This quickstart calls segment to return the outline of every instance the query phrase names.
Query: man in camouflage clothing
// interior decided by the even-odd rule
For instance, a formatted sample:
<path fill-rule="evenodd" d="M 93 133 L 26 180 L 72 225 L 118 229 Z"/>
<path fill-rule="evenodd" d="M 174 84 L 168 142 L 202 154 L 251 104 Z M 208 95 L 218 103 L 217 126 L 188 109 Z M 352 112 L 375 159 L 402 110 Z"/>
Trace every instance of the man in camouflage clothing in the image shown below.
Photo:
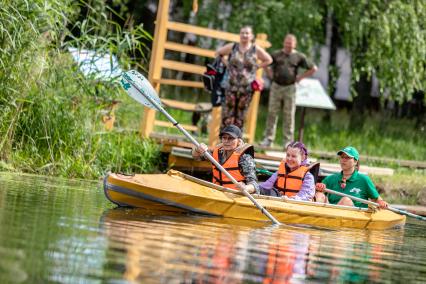
<path fill-rule="evenodd" d="M 261 143 L 261 146 L 269 147 L 275 139 L 276 129 L 281 103 L 283 104 L 283 143 L 284 149 L 289 142 L 294 140 L 295 119 L 296 105 L 296 83 L 316 72 L 317 68 L 303 53 L 296 51 L 297 38 L 291 34 L 287 34 L 284 39 L 282 49 L 277 51 L 272 54 L 273 62 L 268 70 L 268 75 L 273 81 L 271 87 L 268 108 L 268 114 L 266 126 L 264 134 L 264 139 Z M 303 68 L 307 70 L 299 76 L 298 73 L 298 68 Z"/>
<path fill-rule="evenodd" d="M 223 142 L 216 146 L 211 155 L 241 184 L 248 193 L 259 193 L 259 186 L 257 182 L 256 169 L 254 158 L 254 150 L 253 146 L 243 142 L 242 137 L 242 132 L 240 128 L 234 125 L 228 125 L 221 130 L 220 137 Z M 237 186 L 232 183 L 222 172 L 213 165 L 212 164 L 213 176 L 213 183 L 229 188 L 238 190 Z M 195 160 L 200 160 L 205 159 L 203 155 L 208 149 L 205 144 L 201 144 L 198 148 L 193 148 L 192 154 Z"/>

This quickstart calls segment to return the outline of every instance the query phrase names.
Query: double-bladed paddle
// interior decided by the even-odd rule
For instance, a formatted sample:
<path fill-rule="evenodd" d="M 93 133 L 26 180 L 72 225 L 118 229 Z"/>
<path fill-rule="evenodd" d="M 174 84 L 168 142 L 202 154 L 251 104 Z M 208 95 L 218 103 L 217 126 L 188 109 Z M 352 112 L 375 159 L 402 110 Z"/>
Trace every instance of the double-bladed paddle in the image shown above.
<path fill-rule="evenodd" d="M 362 199 L 357 197 L 346 194 L 336 191 L 328 189 L 324 189 L 324 191 L 329 193 L 345 197 L 347 197 L 353 200 L 366 204 L 377 207 L 379 207 L 379 204 L 371 201 Z M 408 216 L 413 217 L 420 220 L 426 220 L 426 218 L 422 216 L 418 215 L 402 210 L 389 206 L 388 205 L 387 209 L 396 213 L 397 213 Z"/>
<path fill-rule="evenodd" d="M 141 74 L 135 70 L 130 70 L 122 74 L 121 84 L 128 94 L 139 103 L 147 107 L 156 109 L 159 111 L 177 128 L 198 148 L 201 144 L 198 142 L 162 107 L 160 99 L 155 90 L 146 78 Z M 273 216 L 250 195 L 212 156 L 208 151 L 204 151 L 204 156 L 220 170 L 224 174 L 242 191 L 244 195 L 252 201 L 255 206 L 275 224 L 281 224 Z"/>

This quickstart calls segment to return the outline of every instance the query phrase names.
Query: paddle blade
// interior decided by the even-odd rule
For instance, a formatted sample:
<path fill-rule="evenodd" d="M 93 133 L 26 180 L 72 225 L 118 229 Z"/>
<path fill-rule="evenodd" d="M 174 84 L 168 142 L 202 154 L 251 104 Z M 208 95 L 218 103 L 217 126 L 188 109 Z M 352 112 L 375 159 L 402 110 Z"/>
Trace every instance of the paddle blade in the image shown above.
<path fill-rule="evenodd" d="M 130 96 L 138 102 L 150 108 L 157 108 L 152 102 L 152 101 L 156 102 L 161 107 L 161 102 L 155 90 L 147 79 L 141 74 L 135 70 L 131 70 L 126 72 L 122 73 L 122 78 L 120 82 L 122 86 Z"/>

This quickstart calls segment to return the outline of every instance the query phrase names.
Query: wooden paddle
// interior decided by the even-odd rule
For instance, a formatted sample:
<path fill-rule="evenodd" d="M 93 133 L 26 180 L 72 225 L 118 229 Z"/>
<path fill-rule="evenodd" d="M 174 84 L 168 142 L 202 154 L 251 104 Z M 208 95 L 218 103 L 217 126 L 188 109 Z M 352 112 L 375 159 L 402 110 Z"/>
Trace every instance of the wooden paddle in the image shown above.
<path fill-rule="evenodd" d="M 201 144 L 198 142 L 162 107 L 160 99 L 155 90 L 146 78 L 141 74 L 135 70 L 130 70 L 122 74 L 121 84 L 128 94 L 139 103 L 148 107 L 157 109 L 159 111 L 177 128 L 198 148 Z M 275 224 L 281 224 L 273 216 L 250 195 L 216 160 L 215 160 L 208 151 L 204 152 L 204 156 L 208 159 L 240 189 L 246 197 L 250 199 L 257 208 L 264 214 Z"/>
<path fill-rule="evenodd" d="M 357 197 L 346 194 L 336 191 L 328 189 L 324 189 L 324 191 L 329 193 L 345 197 L 347 197 L 353 200 L 366 204 L 377 207 L 379 207 L 379 204 L 371 201 L 362 199 Z M 426 218 L 425 217 L 418 215 L 402 210 L 389 206 L 388 205 L 387 209 L 396 213 L 397 213 L 408 216 L 413 217 L 420 220 L 424 220 L 425 222 Z"/>

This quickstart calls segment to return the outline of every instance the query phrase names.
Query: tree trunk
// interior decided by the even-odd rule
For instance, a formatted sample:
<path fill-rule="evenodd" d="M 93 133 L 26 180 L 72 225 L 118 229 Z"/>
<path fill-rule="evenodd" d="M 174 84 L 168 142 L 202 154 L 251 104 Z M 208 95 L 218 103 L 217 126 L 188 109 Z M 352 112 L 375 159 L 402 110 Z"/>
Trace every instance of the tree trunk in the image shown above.
<path fill-rule="evenodd" d="M 355 87 L 357 94 L 353 101 L 353 108 L 351 114 L 350 129 L 361 129 L 365 121 L 365 117 L 366 111 L 364 110 L 368 109 L 371 103 L 371 94 L 370 96 L 371 88 L 371 81 L 368 77 L 368 73 L 363 73 L 360 77 L 359 81 L 356 82 Z"/>
<path fill-rule="evenodd" d="M 328 6 L 327 10 L 326 35 L 326 45 L 329 49 L 328 78 L 328 84 L 327 88 L 331 98 L 333 99 L 336 88 L 335 84 L 338 77 L 336 64 L 337 50 L 340 43 L 340 38 L 336 20 L 334 19 L 333 12 Z M 331 123 L 331 110 L 326 110 L 323 119 L 323 123 Z"/>

